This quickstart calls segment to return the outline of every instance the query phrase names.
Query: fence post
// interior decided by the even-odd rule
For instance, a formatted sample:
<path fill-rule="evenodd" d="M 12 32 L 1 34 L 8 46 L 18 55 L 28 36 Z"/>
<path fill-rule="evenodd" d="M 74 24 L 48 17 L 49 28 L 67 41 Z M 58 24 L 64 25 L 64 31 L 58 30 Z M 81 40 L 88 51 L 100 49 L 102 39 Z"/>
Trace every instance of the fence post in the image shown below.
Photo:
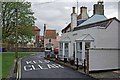
<path fill-rule="evenodd" d="M 86 59 L 84 59 L 84 71 L 86 74 Z"/>

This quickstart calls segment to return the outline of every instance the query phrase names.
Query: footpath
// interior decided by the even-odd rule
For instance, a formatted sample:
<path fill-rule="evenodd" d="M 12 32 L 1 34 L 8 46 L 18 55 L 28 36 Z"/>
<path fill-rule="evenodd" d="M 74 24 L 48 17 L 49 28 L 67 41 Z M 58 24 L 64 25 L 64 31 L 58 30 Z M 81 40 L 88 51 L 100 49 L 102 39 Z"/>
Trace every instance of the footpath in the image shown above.
<path fill-rule="evenodd" d="M 88 73 L 87 75 L 94 78 L 101 80 L 105 79 L 109 79 L 120 80 L 120 70 L 112 70 L 108 71 L 99 71 L 89 72 L 89 75 Z M 65 66 L 73 69 L 78 71 L 79 72 L 83 73 L 83 74 L 87 74 L 85 73 L 84 71 L 84 68 L 81 68 L 79 65 L 78 70 L 76 66 L 77 65 L 72 65 L 68 62 L 66 62 L 54 59 L 55 58 L 45 58 L 47 59 L 55 62 Z"/>

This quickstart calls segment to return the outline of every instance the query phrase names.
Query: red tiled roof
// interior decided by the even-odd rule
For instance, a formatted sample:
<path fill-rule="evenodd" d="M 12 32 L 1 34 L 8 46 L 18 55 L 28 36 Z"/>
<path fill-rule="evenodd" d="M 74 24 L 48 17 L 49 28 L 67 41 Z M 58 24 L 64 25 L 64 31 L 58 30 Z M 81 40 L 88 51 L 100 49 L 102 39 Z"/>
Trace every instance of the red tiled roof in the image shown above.
<path fill-rule="evenodd" d="M 56 35 L 56 30 L 46 30 L 45 33 L 45 39 L 56 39 L 57 33 Z"/>
<path fill-rule="evenodd" d="M 33 26 L 35 31 L 40 31 L 40 30 L 37 26 Z"/>

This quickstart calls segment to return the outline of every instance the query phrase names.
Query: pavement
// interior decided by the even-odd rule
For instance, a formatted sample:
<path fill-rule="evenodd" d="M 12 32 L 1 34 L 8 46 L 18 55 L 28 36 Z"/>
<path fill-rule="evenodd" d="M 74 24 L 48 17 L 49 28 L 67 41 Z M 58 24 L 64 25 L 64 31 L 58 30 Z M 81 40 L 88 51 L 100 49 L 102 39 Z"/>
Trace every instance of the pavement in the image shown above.
<path fill-rule="evenodd" d="M 20 60 L 18 74 L 19 75 L 18 78 L 21 79 L 27 79 L 27 78 L 32 80 L 35 79 L 41 80 L 43 79 L 47 79 L 51 80 L 49 79 L 56 80 L 54 79 L 61 80 L 69 80 L 67 79 L 76 80 L 81 80 L 81 79 L 85 80 L 89 79 L 87 80 L 95 80 L 95 78 L 93 78 L 77 71 L 70 68 L 54 62 L 43 58 L 45 57 L 44 52 L 39 52 L 39 53 L 30 57 L 23 58 Z"/>
<path fill-rule="evenodd" d="M 90 76 L 97 79 L 102 80 L 100 79 L 104 80 L 102 79 L 108 79 L 106 80 L 111 79 L 116 80 L 120 80 L 120 70 L 107 70 L 103 71 L 99 71 L 89 72 L 89 76 Z M 55 60 L 54 58 L 48 58 L 46 59 L 51 60 L 58 63 L 62 65 L 64 65 L 68 67 L 70 67 L 70 68 L 75 70 L 76 68 L 76 66 L 74 65 L 72 65 L 68 62 L 65 63 L 62 61 Z M 86 74 L 84 71 L 84 69 L 79 67 L 80 68 L 76 71 L 83 73 L 84 74 Z"/>

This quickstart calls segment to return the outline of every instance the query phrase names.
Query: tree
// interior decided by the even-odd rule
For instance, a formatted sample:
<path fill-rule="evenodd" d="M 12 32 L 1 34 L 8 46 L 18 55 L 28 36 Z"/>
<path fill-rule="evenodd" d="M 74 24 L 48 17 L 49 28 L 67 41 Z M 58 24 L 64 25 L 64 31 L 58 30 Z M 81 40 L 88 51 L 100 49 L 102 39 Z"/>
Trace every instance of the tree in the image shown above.
<path fill-rule="evenodd" d="M 2 36 L 3 42 L 7 41 L 14 42 L 15 38 L 15 35 L 16 27 L 18 27 L 18 37 L 19 39 L 17 40 L 22 41 L 22 40 L 25 36 L 27 40 L 31 38 L 34 34 L 33 32 L 33 28 L 32 25 L 34 25 L 35 19 L 36 18 L 32 15 L 34 14 L 31 9 L 31 3 L 29 2 L 2 2 L 2 15 L 1 13 L 2 17 Z M 15 10 L 17 9 L 17 17 L 16 16 Z M 16 18 L 17 19 L 17 23 L 16 20 Z M 17 26 L 14 25 L 18 24 L 17 25 Z"/>

